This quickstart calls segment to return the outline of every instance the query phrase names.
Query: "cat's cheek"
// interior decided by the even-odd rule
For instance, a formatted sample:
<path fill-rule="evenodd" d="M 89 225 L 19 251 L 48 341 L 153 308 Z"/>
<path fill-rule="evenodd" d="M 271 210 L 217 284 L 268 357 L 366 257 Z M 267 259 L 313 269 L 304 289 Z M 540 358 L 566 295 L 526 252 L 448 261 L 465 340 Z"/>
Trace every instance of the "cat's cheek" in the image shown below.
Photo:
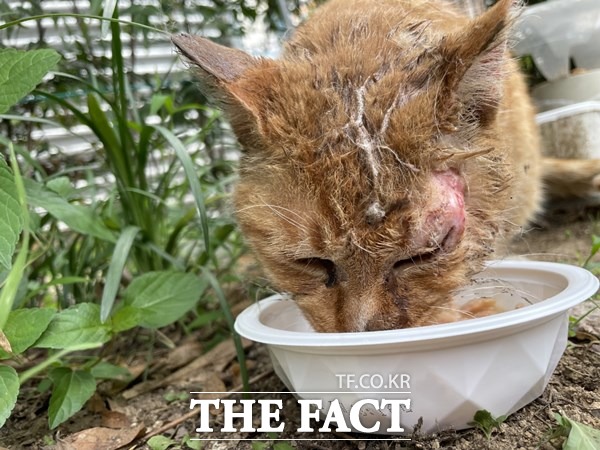
<path fill-rule="evenodd" d="M 305 317 L 310 323 L 316 332 L 339 332 L 347 330 L 340 329 L 339 318 L 336 312 L 336 308 L 334 299 L 330 298 L 326 295 L 314 294 L 309 295 L 295 295 L 294 299 Z"/>

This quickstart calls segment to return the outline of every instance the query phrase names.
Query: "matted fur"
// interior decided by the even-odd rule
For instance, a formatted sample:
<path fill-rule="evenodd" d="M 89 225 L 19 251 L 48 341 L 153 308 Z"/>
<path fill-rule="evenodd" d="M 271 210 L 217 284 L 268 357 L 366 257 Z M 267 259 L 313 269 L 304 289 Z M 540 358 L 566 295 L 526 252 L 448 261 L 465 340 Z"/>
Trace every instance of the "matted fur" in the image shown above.
<path fill-rule="evenodd" d="M 541 199 L 541 162 L 532 110 L 523 81 L 506 50 L 507 30 L 515 13 L 515 0 L 503 0 L 473 21 L 461 15 L 453 6 L 440 0 L 332 0 L 316 11 L 293 35 L 279 60 L 254 59 L 237 50 L 227 49 L 201 38 L 179 35 L 173 41 L 196 67 L 204 89 L 223 106 L 244 149 L 234 201 L 237 221 L 275 287 L 291 294 L 318 331 L 357 331 L 394 328 L 436 323 L 441 312 L 448 308 L 452 290 L 464 285 L 492 254 L 498 239 L 518 231 L 535 214 Z M 454 224 L 464 220 L 464 230 Z"/>

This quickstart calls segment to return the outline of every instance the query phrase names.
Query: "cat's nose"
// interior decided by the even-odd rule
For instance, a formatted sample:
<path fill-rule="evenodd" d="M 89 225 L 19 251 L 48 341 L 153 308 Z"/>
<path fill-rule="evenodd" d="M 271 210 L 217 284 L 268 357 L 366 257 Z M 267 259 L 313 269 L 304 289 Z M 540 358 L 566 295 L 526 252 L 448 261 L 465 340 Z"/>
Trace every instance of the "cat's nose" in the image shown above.
<path fill-rule="evenodd" d="M 391 313 L 387 313 L 387 314 L 374 317 L 369 320 L 365 325 L 363 331 L 380 331 L 394 329 L 400 329 L 408 327 L 408 323 L 401 317 L 395 314 Z"/>

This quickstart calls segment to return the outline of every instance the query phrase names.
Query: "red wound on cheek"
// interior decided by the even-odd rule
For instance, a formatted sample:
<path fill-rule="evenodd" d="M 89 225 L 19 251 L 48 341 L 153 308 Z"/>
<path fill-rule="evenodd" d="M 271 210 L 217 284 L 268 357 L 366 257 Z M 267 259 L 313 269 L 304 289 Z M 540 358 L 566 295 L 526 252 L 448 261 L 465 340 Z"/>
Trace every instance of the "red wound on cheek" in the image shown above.
<path fill-rule="evenodd" d="M 433 172 L 432 208 L 426 215 L 424 231 L 429 234 L 429 238 L 433 239 L 437 245 L 441 246 L 445 250 L 450 250 L 456 247 L 460 241 L 464 233 L 465 225 L 465 206 L 464 201 L 465 183 L 461 176 L 453 170 L 448 170 L 440 172 Z"/>

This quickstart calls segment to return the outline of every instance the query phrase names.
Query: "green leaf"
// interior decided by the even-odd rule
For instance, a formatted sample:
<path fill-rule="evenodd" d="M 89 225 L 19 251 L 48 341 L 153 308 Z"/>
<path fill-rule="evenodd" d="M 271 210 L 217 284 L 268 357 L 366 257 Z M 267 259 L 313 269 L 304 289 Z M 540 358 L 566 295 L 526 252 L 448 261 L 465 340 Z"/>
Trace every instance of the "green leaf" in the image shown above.
<path fill-rule="evenodd" d="M 251 446 L 252 448 L 252 450 L 266 450 L 269 446 L 269 444 L 265 442 L 258 441 L 254 441 Z"/>
<path fill-rule="evenodd" d="M 592 235 L 592 246 L 590 251 L 592 255 L 595 255 L 600 249 L 600 237 L 596 235 Z"/>
<path fill-rule="evenodd" d="M 594 235 L 592 235 L 592 243 L 589 254 L 586 260 L 583 265 L 584 267 L 588 267 L 588 266 L 592 259 L 600 250 L 600 236 Z"/>
<path fill-rule="evenodd" d="M 210 311 L 200 314 L 190 323 L 187 326 L 188 329 L 198 329 L 224 318 L 224 313 L 220 310 L 213 310 L 215 311 Z"/>
<path fill-rule="evenodd" d="M 32 90 L 41 82 L 43 78 L 60 60 L 60 56 L 56 51 L 49 49 L 22 51 L 14 49 L 2 49 L 0 52 L 0 114 L 5 112 L 18 101 Z"/>
<path fill-rule="evenodd" d="M 88 235 L 110 242 L 115 242 L 116 240 L 112 231 L 105 227 L 91 208 L 79 205 L 72 204 L 54 192 L 42 185 L 31 180 L 24 180 L 27 192 L 27 199 L 32 206 L 46 209 L 50 215 L 63 222 L 73 230 L 83 234 Z"/>
<path fill-rule="evenodd" d="M 6 324 L 3 331 L 11 345 L 13 355 L 18 355 L 33 345 L 47 328 L 56 312 L 55 310 L 48 308 L 29 308 L 14 310 L 10 313 Z M 2 352 L 0 352 L 0 357 L 3 357 Z"/>
<path fill-rule="evenodd" d="M 195 440 L 188 435 L 185 435 L 182 442 L 187 448 L 194 450 L 200 450 L 203 448 L 205 441 Z"/>
<path fill-rule="evenodd" d="M 149 115 L 156 115 L 161 108 L 162 108 L 166 101 L 170 98 L 168 95 L 158 94 L 154 94 L 151 99 L 150 106 L 150 110 Z"/>
<path fill-rule="evenodd" d="M 144 315 L 144 311 L 138 308 L 126 305 L 117 308 L 111 319 L 111 323 L 113 332 L 118 333 L 128 330 L 137 326 L 142 322 Z"/>
<path fill-rule="evenodd" d="M 12 257 L 16 247 L 24 222 L 22 214 L 22 209 L 19 200 L 14 178 L 12 173 L 3 158 L 0 155 L 0 266 L 10 270 L 12 263 Z"/>
<path fill-rule="evenodd" d="M 90 279 L 84 277 L 70 276 L 61 277 L 55 278 L 44 284 L 36 286 L 29 286 L 29 291 L 27 294 L 25 301 L 26 301 L 34 297 L 38 294 L 43 291 L 47 291 L 50 287 L 57 286 L 62 286 L 72 284 L 82 283 L 86 283 L 90 282 Z"/>
<path fill-rule="evenodd" d="M 489 440 L 494 429 L 500 429 L 500 425 L 506 420 L 507 416 L 503 415 L 496 418 L 494 418 L 490 412 L 486 410 L 478 410 L 474 416 L 474 420 L 468 424 L 479 428 L 485 434 L 488 440 Z"/>
<path fill-rule="evenodd" d="M 570 419 L 563 415 L 555 414 L 555 418 L 561 427 L 568 430 L 568 436 L 563 445 L 563 450 L 595 450 L 600 449 L 600 431 L 589 426 Z"/>
<path fill-rule="evenodd" d="M 79 411 L 94 393 L 96 389 L 96 383 L 94 378 L 88 371 L 74 371 L 65 367 L 60 367 L 51 371 L 49 375 L 52 380 L 54 385 L 48 408 L 49 425 L 52 430 Z"/>
<path fill-rule="evenodd" d="M 124 380 L 127 380 L 131 378 L 131 373 L 126 368 L 119 366 L 103 361 L 102 361 L 92 367 L 90 371 L 94 378 L 99 379 Z"/>
<path fill-rule="evenodd" d="M 149 272 L 133 280 L 124 293 L 124 306 L 131 306 L 143 312 L 140 323 L 144 327 L 158 328 L 169 324 L 177 320 L 193 308 L 208 285 L 206 280 L 190 273 L 172 272 Z"/>
<path fill-rule="evenodd" d="M 130 226 L 123 230 L 116 244 L 112 259 L 107 274 L 101 302 L 101 322 L 104 323 L 110 315 L 120 284 L 124 267 L 132 245 L 136 236 L 140 230 L 138 227 Z"/>
<path fill-rule="evenodd" d="M 191 188 L 201 222 L 201 226 L 203 233 L 203 239 L 207 253 L 210 251 L 210 243 L 208 219 L 204 199 L 195 166 L 185 147 L 179 138 L 173 132 L 162 126 L 158 125 L 154 125 L 154 129 L 158 130 L 174 149 L 184 169 L 184 172 Z"/>
<path fill-rule="evenodd" d="M 71 197 L 76 191 L 76 190 L 68 177 L 62 176 L 47 181 L 46 185 L 48 189 L 54 192 L 64 199 Z"/>
<path fill-rule="evenodd" d="M 158 435 L 154 436 L 147 441 L 147 445 L 153 450 L 166 450 L 177 442 L 165 436 Z"/>
<path fill-rule="evenodd" d="M 100 306 L 90 303 L 80 303 L 60 312 L 56 314 L 46 330 L 35 344 L 35 347 L 60 349 L 69 348 L 75 345 L 88 345 L 101 344 L 106 342 L 111 339 L 111 334 L 109 325 L 102 324 L 100 320 Z"/>
<path fill-rule="evenodd" d="M 23 220 L 23 228 L 21 245 L 11 269 L 3 283 L 3 287 L 0 291 L 0 329 L 3 329 L 19 292 L 25 270 L 29 248 L 29 213 L 27 205 L 25 190 L 13 146 L 9 142 L 9 147 L 11 167 L 14 175 L 14 183 Z"/>
<path fill-rule="evenodd" d="M 103 18 L 112 18 L 116 8 L 117 4 L 117 0 L 106 0 L 104 4 L 104 8 L 102 14 Z M 109 21 L 103 20 L 101 26 L 101 33 L 102 39 L 106 37 L 110 25 Z"/>
<path fill-rule="evenodd" d="M 18 376 L 14 368 L 0 364 L 0 393 L 3 393 L 0 396 L 0 429 L 4 425 L 16 403 L 19 391 L 20 384 L 19 381 Z"/>

